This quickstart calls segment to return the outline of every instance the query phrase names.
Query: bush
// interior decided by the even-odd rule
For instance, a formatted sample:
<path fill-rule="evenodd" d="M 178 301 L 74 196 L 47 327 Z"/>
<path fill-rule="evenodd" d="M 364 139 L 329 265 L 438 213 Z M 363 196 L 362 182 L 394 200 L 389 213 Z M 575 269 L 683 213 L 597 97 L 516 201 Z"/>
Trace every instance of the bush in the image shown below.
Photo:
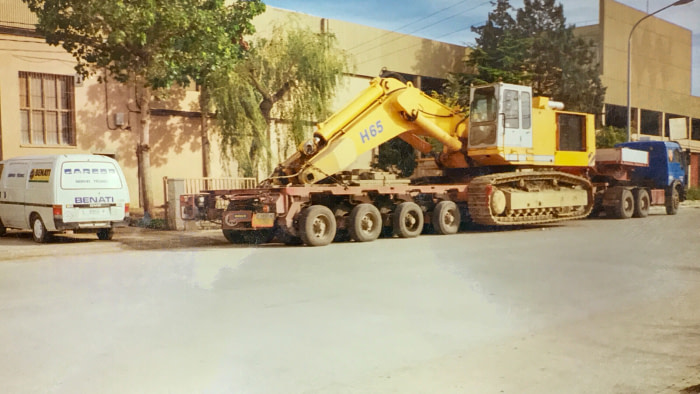
<path fill-rule="evenodd" d="M 613 127 L 611 126 L 606 126 L 596 132 L 596 148 L 612 148 L 615 144 L 627 141 L 627 134 L 626 129 Z"/>
<path fill-rule="evenodd" d="M 692 187 L 690 188 L 689 188 L 686 194 L 686 199 L 689 200 L 700 200 L 700 187 Z"/>

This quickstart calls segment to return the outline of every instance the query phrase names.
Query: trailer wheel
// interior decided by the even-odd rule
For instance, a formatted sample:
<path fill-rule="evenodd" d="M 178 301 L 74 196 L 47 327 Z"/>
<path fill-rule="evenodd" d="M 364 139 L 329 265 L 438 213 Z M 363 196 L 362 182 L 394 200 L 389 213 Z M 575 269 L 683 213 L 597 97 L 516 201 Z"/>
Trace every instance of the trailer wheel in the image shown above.
<path fill-rule="evenodd" d="M 112 240 L 114 233 L 113 229 L 109 228 L 107 229 L 101 229 L 97 231 L 97 236 L 99 240 Z"/>
<path fill-rule="evenodd" d="M 311 246 L 325 246 L 332 242 L 336 234 L 336 222 L 335 217 L 329 208 L 322 205 L 312 205 L 301 212 L 299 221 L 300 237 L 305 244 Z"/>
<path fill-rule="evenodd" d="M 635 200 L 631 190 L 623 189 L 620 195 L 620 199 L 616 208 L 615 217 L 622 219 L 627 219 L 631 218 L 634 213 L 635 209 Z"/>
<path fill-rule="evenodd" d="M 416 204 L 412 202 L 405 202 L 398 205 L 393 215 L 393 230 L 394 234 L 402 238 L 410 238 L 418 236 L 423 231 L 424 220 L 423 213 L 420 207 Z"/>
<path fill-rule="evenodd" d="M 351 238 L 358 242 L 368 242 L 376 240 L 381 233 L 383 224 L 381 215 L 379 211 L 374 205 L 365 203 L 366 204 L 360 204 L 354 207 L 349 216 L 349 233 Z"/>
<path fill-rule="evenodd" d="M 432 215 L 432 223 L 435 230 L 438 234 L 445 235 L 454 234 L 458 232 L 461 220 L 461 213 L 458 207 L 453 201 L 446 200 L 438 203 L 435 208 Z"/>
<path fill-rule="evenodd" d="M 667 193 L 665 203 L 666 211 L 668 215 L 673 215 L 677 214 L 680 203 L 680 196 L 677 185 L 674 184 L 671 188 L 669 193 Z"/>
<path fill-rule="evenodd" d="M 50 234 L 46 228 L 41 218 L 38 214 L 34 214 L 31 218 L 32 228 L 32 232 L 33 240 L 38 243 L 45 243 L 49 242 L 51 238 Z"/>
<path fill-rule="evenodd" d="M 634 193 L 635 199 L 635 204 L 633 217 L 638 218 L 643 218 L 648 216 L 650 204 L 651 204 L 650 199 L 648 192 L 644 189 L 635 189 Z"/>

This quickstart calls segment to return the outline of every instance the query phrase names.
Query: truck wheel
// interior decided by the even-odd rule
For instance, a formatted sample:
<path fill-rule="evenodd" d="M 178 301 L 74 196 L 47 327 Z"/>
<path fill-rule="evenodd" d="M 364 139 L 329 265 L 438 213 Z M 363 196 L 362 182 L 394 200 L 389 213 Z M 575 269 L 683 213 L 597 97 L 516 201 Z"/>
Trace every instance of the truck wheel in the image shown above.
<path fill-rule="evenodd" d="M 650 204 L 650 198 L 648 192 L 644 189 L 635 189 L 634 193 L 635 199 L 635 204 L 633 217 L 638 218 L 643 218 L 648 216 Z"/>
<path fill-rule="evenodd" d="M 108 229 L 101 229 L 97 231 L 97 236 L 99 240 L 112 240 L 114 233 L 114 231 L 110 228 Z"/>
<path fill-rule="evenodd" d="M 423 231 L 424 220 L 423 213 L 420 207 L 416 204 L 412 202 L 405 202 L 398 205 L 393 215 L 393 230 L 394 234 L 402 238 L 410 238 L 418 236 Z"/>
<path fill-rule="evenodd" d="M 368 242 L 376 240 L 379 236 L 381 232 L 383 224 L 381 215 L 378 209 L 374 205 L 365 203 L 366 204 L 360 204 L 354 207 L 349 216 L 349 229 L 350 238 L 358 242 Z"/>
<path fill-rule="evenodd" d="M 32 232 L 33 240 L 38 243 L 45 243 L 49 242 L 51 238 L 50 234 L 46 228 L 40 216 L 35 214 L 33 215 L 31 220 L 32 226 Z"/>
<path fill-rule="evenodd" d="M 616 217 L 622 219 L 627 219 L 631 218 L 634 212 L 635 208 L 635 202 L 633 194 L 630 190 L 625 189 L 622 190 L 616 211 Z"/>
<path fill-rule="evenodd" d="M 673 215 L 677 214 L 680 203 L 680 197 L 678 189 L 675 185 L 671 188 L 670 193 L 667 193 L 665 203 L 666 211 L 668 215 Z"/>
<path fill-rule="evenodd" d="M 435 230 L 438 234 L 446 235 L 458 233 L 461 219 L 461 213 L 458 207 L 453 201 L 446 200 L 438 203 L 435 208 L 432 215 L 432 223 Z"/>
<path fill-rule="evenodd" d="M 336 222 L 335 217 L 329 208 L 322 205 L 312 205 L 301 212 L 299 223 L 300 229 L 300 237 L 305 244 L 311 246 L 325 246 L 332 242 L 336 234 Z"/>

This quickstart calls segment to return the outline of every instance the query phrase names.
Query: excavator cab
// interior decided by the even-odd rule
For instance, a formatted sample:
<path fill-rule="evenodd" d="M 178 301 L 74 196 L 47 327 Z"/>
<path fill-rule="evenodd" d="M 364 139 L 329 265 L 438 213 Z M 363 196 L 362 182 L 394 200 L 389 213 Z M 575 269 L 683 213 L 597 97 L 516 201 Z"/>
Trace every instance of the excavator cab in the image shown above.
<path fill-rule="evenodd" d="M 472 88 L 470 95 L 469 133 L 467 155 L 480 166 L 499 166 L 510 165 L 540 167 L 546 166 L 579 167 L 587 167 L 591 165 L 595 144 L 594 123 L 593 116 L 589 114 L 563 111 L 563 103 L 551 101 L 546 97 L 533 97 L 531 87 L 504 83 L 496 83 Z"/>

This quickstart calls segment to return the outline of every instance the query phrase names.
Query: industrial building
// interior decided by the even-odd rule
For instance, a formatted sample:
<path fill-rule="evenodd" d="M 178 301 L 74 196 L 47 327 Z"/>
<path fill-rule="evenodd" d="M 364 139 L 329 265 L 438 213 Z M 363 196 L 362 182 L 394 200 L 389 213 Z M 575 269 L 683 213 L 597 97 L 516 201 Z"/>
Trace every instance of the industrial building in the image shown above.
<path fill-rule="evenodd" d="M 84 80 L 74 73 L 75 60 L 61 48 L 48 45 L 35 31 L 36 18 L 20 0 L 0 0 L 0 88 L 0 159 L 35 154 L 96 153 L 114 157 L 124 170 L 134 207 L 139 199 L 137 149 L 139 138 L 138 109 L 135 104 L 133 88 L 113 82 L 99 83 L 96 76 Z M 682 117 L 686 126 L 685 136 L 673 136 L 693 152 L 691 185 L 697 185 L 700 165 L 700 98 L 691 96 L 691 31 L 656 18 L 650 18 L 634 32 L 632 64 L 633 139 L 669 139 L 669 120 Z M 461 71 L 468 48 L 341 21 L 322 18 L 268 7 L 268 11 L 254 20 L 259 34 L 267 34 L 274 23 L 297 23 L 335 34 L 341 47 L 349 53 L 353 65 L 335 99 L 334 107 L 338 108 L 367 86 L 368 82 L 384 70 L 400 73 L 425 90 L 439 88 L 441 81 L 451 72 Z M 170 97 L 153 104 L 150 147 L 152 179 L 156 206 L 164 203 L 162 178 L 202 178 L 202 155 L 197 91 L 194 86 L 174 89 Z M 578 33 L 595 41 L 599 53 L 603 83 L 608 87 L 605 113 L 600 115 L 604 123 L 619 126 L 626 123 L 626 62 L 627 38 L 632 25 L 646 14 L 611 0 L 600 0 L 600 24 L 578 28 Z M 236 175 L 236 163 L 224 163 L 220 156 L 217 138 L 212 138 L 210 178 Z M 294 147 L 279 143 L 273 136 L 272 149 L 277 157 L 284 158 Z M 278 119 L 276 129 L 284 127 L 285 119 Z"/>

